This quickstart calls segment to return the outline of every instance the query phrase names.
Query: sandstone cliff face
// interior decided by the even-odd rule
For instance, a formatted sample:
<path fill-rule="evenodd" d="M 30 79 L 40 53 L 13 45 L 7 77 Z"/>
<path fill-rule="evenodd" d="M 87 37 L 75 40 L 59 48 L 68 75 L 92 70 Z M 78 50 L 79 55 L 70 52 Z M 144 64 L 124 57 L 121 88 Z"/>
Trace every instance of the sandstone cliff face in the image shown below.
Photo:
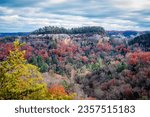
<path fill-rule="evenodd" d="M 35 35 L 37 34 L 31 34 L 31 35 L 24 37 L 22 37 L 20 38 L 21 42 L 26 42 L 26 43 L 31 45 L 32 44 L 42 43 L 40 44 L 44 43 L 42 44 L 47 43 L 49 42 L 47 41 L 53 40 L 57 41 L 59 40 L 63 40 L 70 39 L 76 41 L 82 41 L 86 40 L 91 41 L 89 40 L 94 41 L 96 41 L 97 40 L 101 42 L 107 42 L 111 39 L 108 37 L 103 35 L 95 34 L 89 34 L 91 35 L 87 34 L 41 34 Z"/>

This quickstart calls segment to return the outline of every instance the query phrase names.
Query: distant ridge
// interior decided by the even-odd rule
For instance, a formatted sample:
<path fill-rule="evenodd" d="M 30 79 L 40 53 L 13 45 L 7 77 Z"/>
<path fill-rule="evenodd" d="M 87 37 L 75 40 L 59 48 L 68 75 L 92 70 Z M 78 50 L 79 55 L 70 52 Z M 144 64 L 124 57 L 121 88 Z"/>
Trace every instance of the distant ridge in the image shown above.
<path fill-rule="evenodd" d="M 18 32 L 14 33 L 0 33 L 0 37 L 11 37 L 22 36 L 26 36 L 30 34 L 29 32 Z"/>

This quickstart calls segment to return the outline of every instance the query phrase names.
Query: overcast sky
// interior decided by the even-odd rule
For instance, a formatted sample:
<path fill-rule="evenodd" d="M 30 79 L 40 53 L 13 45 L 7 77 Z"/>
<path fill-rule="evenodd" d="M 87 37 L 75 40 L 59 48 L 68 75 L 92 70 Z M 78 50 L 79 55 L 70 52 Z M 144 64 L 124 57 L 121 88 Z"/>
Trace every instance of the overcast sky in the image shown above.
<path fill-rule="evenodd" d="M 150 30 L 150 0 L 0 0 L 0 32 L 25 32 L 32 31 L 36 29 L 41 27 L 50 25 L 59 26 L 63 26 L 68 28 L 72 27 L 87 26 L 101 26 L 105 28 L 107 30 Z"/>

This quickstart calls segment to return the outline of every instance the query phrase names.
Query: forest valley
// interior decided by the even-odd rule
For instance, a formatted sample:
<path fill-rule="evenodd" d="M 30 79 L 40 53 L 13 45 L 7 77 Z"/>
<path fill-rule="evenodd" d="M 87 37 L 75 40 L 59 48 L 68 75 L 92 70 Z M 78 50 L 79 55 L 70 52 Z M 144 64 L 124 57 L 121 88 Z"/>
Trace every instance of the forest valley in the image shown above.
<path fill-rule="evenodd" d="M 14 37 L 0 39 L 0 99 L 53 99 L 57 100 L 64 99 L 86 100 L 90 99 L 99 100 L 127 100 L 131 100 L 150 99 L 150 34 L 144 34 L 133 39 L 124 39 L 110 38 L 102 28 L 91 27 L 85 28 L 73 29 L 69 31 L 62 29 L 55 31 L 54 30 L 47 31 L 53 27 L 49 27 L 44 30 L 40 29 L 35 31 L 28 36 L 18 37 L 18 40 Z"/>

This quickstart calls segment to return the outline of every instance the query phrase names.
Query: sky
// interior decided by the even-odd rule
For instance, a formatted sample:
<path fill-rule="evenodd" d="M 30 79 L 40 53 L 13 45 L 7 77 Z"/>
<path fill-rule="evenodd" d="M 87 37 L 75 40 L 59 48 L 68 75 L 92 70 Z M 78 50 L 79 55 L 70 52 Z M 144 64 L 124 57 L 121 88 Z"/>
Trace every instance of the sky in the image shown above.
<path fill-rule="evenodd" d="M 56 26 L 70 28 L 74 27 L 87 26 L 100 26 L 104 27 L 105 30 L 137 30 L 139 31 L 150 30 L 150 0 L 0 0 L 0 32 L 29 32 L 44 26 Z"/>

